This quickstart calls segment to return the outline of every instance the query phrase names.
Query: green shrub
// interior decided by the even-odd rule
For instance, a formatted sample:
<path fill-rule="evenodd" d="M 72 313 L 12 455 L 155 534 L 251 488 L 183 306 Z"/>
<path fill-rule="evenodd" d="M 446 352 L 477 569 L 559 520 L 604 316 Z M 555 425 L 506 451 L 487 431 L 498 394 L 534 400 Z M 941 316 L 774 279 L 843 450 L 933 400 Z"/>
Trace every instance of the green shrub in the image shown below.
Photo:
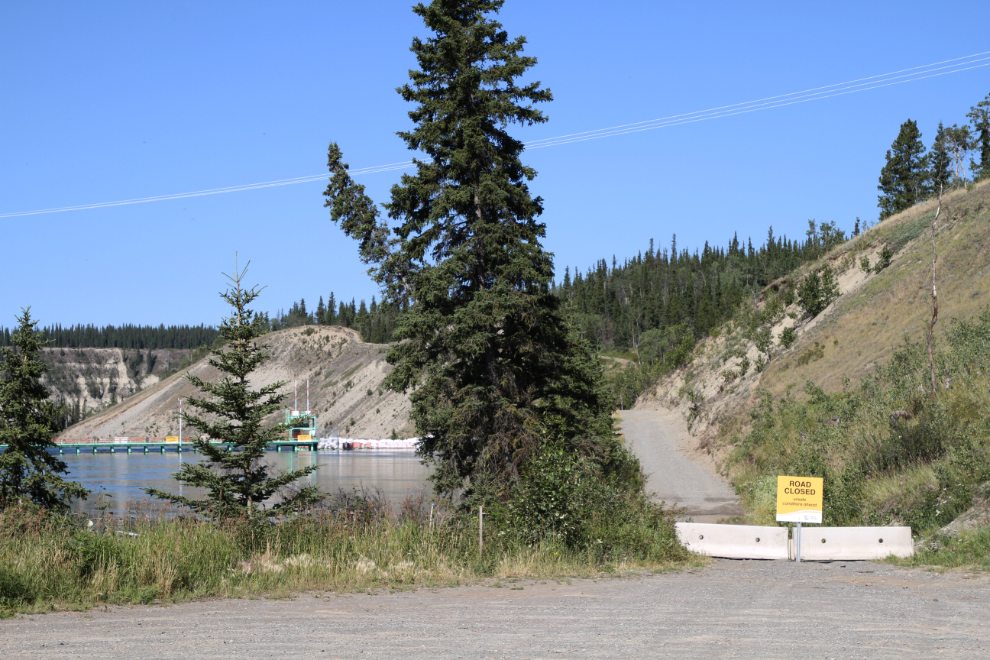
<path fill-rule="evenodd" d="M 793 345 L 797 338 L 797 333 L 794 327 L 788 327 L 783 329 L 779 338 L 779 343 L 785 350 L 790 348 Z"/>
<path fill-rule="evenodd" d="M 798 300 L 800 305 L 809 316 L 815 317 L 827 308 L 840 294 L 834 271 L 827 265 L 818 270 L 810 272 L 802 281 L 798 289 Z"/>
<path fill-rule="evenodd" d="M 681 556 L 670 514 L 643 496 L 643 479 L 638 460 L 623 448 L 619 447 L 610 467 L 604 468 L 557 448 L 550 448 L 528 465 L 514 493 L 500 509 L 502 526 L 524 544 L 548 542 L 592 552 L 596 561 L 604 561 L 623 553 L 640 559 Z"/>
<path fill-rule="evenodd" d="M 755 332 L 754 341 L 757 349 L 766 356 L 766 360 L 769 362 L 771 356 L 772 346 L 772 333 L 770 327 L 764 327 Z"/>
<path fill-rule="evenodd" d="M 894 254 L 889 244 L 885 244 L 880 253 L 878 262 L 874 267 L 874 272 L 879 273 L 890 265 Z"/>

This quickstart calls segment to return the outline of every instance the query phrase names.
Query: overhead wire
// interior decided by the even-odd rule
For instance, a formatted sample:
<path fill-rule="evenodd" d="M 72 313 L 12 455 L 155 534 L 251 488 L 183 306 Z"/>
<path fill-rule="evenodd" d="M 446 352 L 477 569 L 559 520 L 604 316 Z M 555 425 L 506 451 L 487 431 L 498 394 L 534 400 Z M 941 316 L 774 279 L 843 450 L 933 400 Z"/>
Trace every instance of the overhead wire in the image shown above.
<path fill-rule="evenodd" d="M 990 50 L 966 56 L 853 80 L 704 110 L 570 134 L 533 140 L 524 143 L 527 150 L 532 150 L 706 121 L 819 100 L 932 78 L 990 66 Z M 89 210 L 144 203 L 174 200 L 307 183 L 327 179 L 328 173 L 322 173 L 277 180 L 180 193 L 72 206 L 0 214 L 0 218 L 18 217 L 72 211 Z M 410 168 L 413 164 L 412 160 L 348 170 L 353 177 Z"/>
<path fill-rule="evenodd" d="M 986 63 L 950 71 L 893 82 L 877 81 L 877 84 L 859 89 L 842 88 L 820 96 L 782 100 L 771 105 L 764 104 L 739 108 L 732 111 L 713 114 L 703 114 L 709 111 L 702 111 L 674 120 L 652 120 L 657 123 L 640 122 L 647 125 L 627 125 L 629 128 L 619 127 L 609 128 L 586 132 L 588 134 L 577 134 L 573 137 L 547 138 L 544 142 L 535 144 L 525 143 L 529 150 L 633 133 L 721 118 L 792 105 L 886 87 L 983 67 L 990 66 L 990 61 Z"/>
<path fill-rule="evenodd" d="M 563 139 L 606 131 L 638 126 L 671 120 L 720 111 L 743 106 L 750 106 L 789 97 L 797 97 L 808 94 L 817 93 L 826 94 L 825 90 L 838 87 L 844 88 L 848 86 L 857 87 L 856 82 L 865 85 L 864 81 L 880 78 L 892 80 L 889 76 L 904 77 L 894 75 L 925 68 L 927 71 L 919 71 L 915 74 L 906 74 L 910 76 L 972 63 L 974 61 L 984 61 L 990 58 L 980 56 L 990 55 L 990 50 L 966 56 L 933 63 L 853 80 L 819 87 L 801 91 L 758 99 L 753 101 L 731 104 L 694 112 L 681 114 L 652 120 L 648 120 L 601 129 L 576 133 L 528 142 L 526 147 L 535 148 L 539 142 Z M 954 61 L 958 63 L 945 67 L 931 68 Z M 961 62 L 961 60 L 973 60 L 970 62 Z M 982 58 L 978 60 L 972 58 Z"/>

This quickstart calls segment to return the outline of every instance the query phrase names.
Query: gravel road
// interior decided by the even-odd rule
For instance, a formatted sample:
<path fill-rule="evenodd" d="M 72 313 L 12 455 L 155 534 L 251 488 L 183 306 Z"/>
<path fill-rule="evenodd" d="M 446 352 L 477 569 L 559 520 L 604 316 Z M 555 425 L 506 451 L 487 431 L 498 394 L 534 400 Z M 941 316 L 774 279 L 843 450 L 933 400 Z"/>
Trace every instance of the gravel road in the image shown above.
<path fill-rule="evenodd" d="M 990 658 L 990 581 L 986 576 L 955 573 L 941 575 L 865 562 L 807 563 L 717 560 L 708 567 L 658 575 L 563 582 L 523 582 L 387 594 L 307 595 L 285 600 L 234 600 L 197 602 L 172 607 L 142 606 L 31 616 L 0 622 L 0 657 L 5 658 L 401 658 L 785 658 Z"/>
<path fill-rule="evenodd" d="M 656 493 L 656 498 L 682 510 L 680 517 L 693 519 L 699 522 L 716 522 L 721 518 L 743 515 L 744 513 L 732 488 L 710 470 L 689 456 L 693 439 L 688 435 L 685 423 L 678 412 L 630 410 L 622 412 L 622 429 L 627 441 L 640 460 L 643 468 L 649 476 L 647 490 Z"/>

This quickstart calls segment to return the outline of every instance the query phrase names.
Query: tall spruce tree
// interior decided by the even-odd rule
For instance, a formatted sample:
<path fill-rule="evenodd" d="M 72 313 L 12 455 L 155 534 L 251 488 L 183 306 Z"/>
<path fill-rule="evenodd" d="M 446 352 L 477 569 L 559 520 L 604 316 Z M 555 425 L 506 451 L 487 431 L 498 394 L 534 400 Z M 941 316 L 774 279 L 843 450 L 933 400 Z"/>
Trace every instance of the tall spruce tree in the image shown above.
<path fill-rule="evenodd" d="M 974 134 L 972 147 L 979 153 L 980 157 L 979 163 L 973 160 L 969 163 L 975 181 L 990 178 L 990 93 L 986 98 L 975 106 L 972 106 L 966 116 L 970 119 Z"/>
<path fill-rule="evenodd" d="M 17 317 L 18 327 L 10 336 L 11 345 L 0 348 L 0 445 L 7 445 L 0 455 L 0 509 L 21 501 L 28 501 L 52 510 L 65 511 L 71 498 L 85 498 L 88 491 L 78 483 L 66 480 L 62 475 L 67 474 L 67 465 L 47 449 L 55 446 L 51 439 L 54 432 L 55 410 L 41 379 L 48 369 L 40 358 L 42 344 L 28 308 Z"/>
<path fill-rule="evenodd" d="M 261 294 L 257 287 L 247 289 L 242 284 L 249 264 L 241 271 L 235 262 L 234 275 L 227 275 L 231 287 L 220 296 L 231 306 L 231 316 L 223 320 L 219 332 L 226 346 L 213 349 L 209 363 L 224 375 L 221 381 L 210 383 L 197 376 L 188 375 L 187 380 L 210 398 L 189 398 L 190 406 L 201 411 L 202 415 L 184 413 L 184 419 L 206 437 L 220 440 L 223 444 L 213 444 L 207 439 L 195 439 L 192 446 L 204 457 L 200 463 L 184 463 L 174 477 L 180 483 L 207 489 L 205 499 L 195 499 L 152 488 L 143 489 L 150 495 L 216 518 L 245 515 L 252 517 L 298 508 L 318 502 L 322 498 L 316 486 L 307 486 L 290 493 L 285 490 L 299 479 L 315 471 L 319 466 L 310 466 L 275 476 L 263 459 L 267 446 L 282 437 L 286 431 L 282 423 L 265 427 L 264 421 L 267 416 L 280 410 L 282 397 L 277 391 L 286 383 L 278 382 L 251 389 L 250 376 L 271 357 L 258 339 L 263 333 L 262 321 L 248 306 Z M 282 496 L 279 501 L 269 505 L 271 499 L 281 492 Z"/>
<path fill-rule="evenodd" d="M 886 154 L 886 163 L 881 172 L 878 188 L 882 193 L 878 198 L 878 205 L 881 210 L 879 220 L 883 220 L 913 205 L 923 197 L 927 190 L 926 184 L 927 172 L 925 150 L 916 122 L 909 119 L 901 125 L 899 134 Z"/>
<path fill-rule="evenodd" d="M 520 160 L 524 145 L 507 131 L 508 125 L 543 123 L 547 118 L 533 106 L 553 98 L 538 82 L 518 82 L 537 60 L 522 55 L 525 37 L 511 38 L 490 15 L 500 10 L 503 0 L 437 0 L 413 7 L 434 35 L 411 44 L 420 69 L 410 71 L 411 82 L 398 89 L 403 99 L 416 105 L 409 115 L 415 127 L 399 134 L 410 149 L 425 152 L 426 158 L 413 160 L 417 171 L 392 188 L 386 213 L 398 224 L 392 231 L 362 187 L 351 180 L 336 143 L 329 146 L 330 183 L 325 193 L 332 219 L 360 243 L 360 253 L 392 303 L 414 302 L 398 320 L 394 338 L 404 340 L 391 349 L 387 359 L 396 366 L 385 382 L 399 392 L 411 389 L 412 415 L 422 441 L 420 454 L 435 462 L 434 485 L 442 493 L 466 487 L 474 493 L 482 481 L 503 494 L 520 477 L 523 467 L 553 444 L 569 455 L 585 455 L 607 470 L 623 470 L 634 461 L 615 439 L 610 415 L 613 405 L 591 347 L 571 334 L 552 289 L 553 260 L 540 244 L 546 229 L 537 219 L 544 209 L 541 198 L 531 196 L 527 183 L 537 174 Z"/>

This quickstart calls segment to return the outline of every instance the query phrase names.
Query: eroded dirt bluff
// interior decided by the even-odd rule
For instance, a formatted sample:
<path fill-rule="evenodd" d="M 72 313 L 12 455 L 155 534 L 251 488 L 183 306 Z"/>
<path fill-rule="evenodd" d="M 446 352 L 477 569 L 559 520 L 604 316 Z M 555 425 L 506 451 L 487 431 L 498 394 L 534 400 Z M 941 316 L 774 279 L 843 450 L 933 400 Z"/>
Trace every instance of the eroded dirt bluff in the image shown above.
<path fill-rule="evenodd" d="M 155 384 L 174 371 L 192 351 L 188 349 L 130 349 L 108 348 L 44 348 L 42 352 L 42 359 L 49 368 L 43 380 L 54 398 L 60 398 L 70 405 L 78 405 L 81 410 L 94 410 L 124 399 L 145 388 Z"/>
<path fill-rule="evenodd" d="M 287 381 L 281 389 L 286 407 L 293 406 L 293 380 L 298 381 L 298 403 L 300 410 L 306 407 L 306 380 L 309 380 L 310 408 L 318 413 L 320 429 L 340 428 L 340 434 L 352 437 L 388 438 L 394 432 L 400 437 L 412 435 L 409 419 L 410 404 L 407 396 L 380 389 L 391 368 L 385 361 L 386 345 L 362 343 L 357 332 L 336 326 L 308 326 L 279 331 L 265 336 L 261 339 L 273 357 L 253 375 L 252 385 L 261 386 L 280 381 Z M 186 375 L 191 374 L 211 382 L 219 380 L 220 373 L 204 358 L 186 369 L 150 386 L 127 399 L 62 432 L 61 437 L 135 436 L 161 436 L 178 434 L 178 399 L 199 395 L 198 390 L 187 382 Z M 185 426 L 183 435 L 194 435 L 195 431 Z M 282 412 L 270 420 L 281 421 Z"/>

